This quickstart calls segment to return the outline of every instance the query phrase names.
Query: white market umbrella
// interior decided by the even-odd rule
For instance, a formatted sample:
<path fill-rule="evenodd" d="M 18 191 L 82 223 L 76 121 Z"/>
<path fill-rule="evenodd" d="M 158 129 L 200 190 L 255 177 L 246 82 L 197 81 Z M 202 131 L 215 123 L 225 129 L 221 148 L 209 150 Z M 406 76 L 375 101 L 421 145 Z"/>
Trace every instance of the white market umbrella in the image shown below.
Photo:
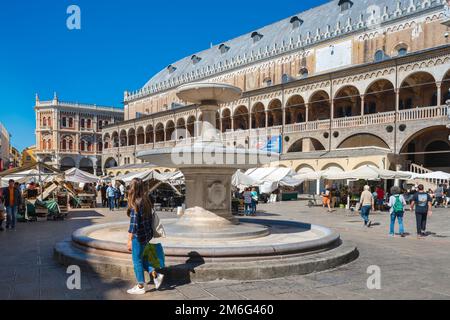
<path fill-rule="evenodd" d="M 423 174 L 416 175 L 416 179 L 424 179 L 441 180 L 450 180 L 450 174 L 445 172 L 440 171 L 436 171 L 438 172 L 435 172 Z"/>
<path fill-rule="evenodd" d="M 81 170 L 77 168 L 73 168 L 66 171 L 65 172 L 65 180 L 68 182 L 77 183 L 81 183 L 85 184 L 90 183 L 94 183 L 99 182 L 100 178 L 96 176 L 87 172 Z"/>
<path fill-rule="evenodd" d="M 255 186 L 259 186 L 262 182 L 258 180 L 247 175 L 240 170 L 238 170 L 232 177 L 232 185 L 237 188 L 241 190 L 247 187 Z"/>
<path fill-rule="evenodd" d="M 328 180 L 378 180 L 383 179 L 387 180 L 394 179 L 408 180 L 412 177 L 409 173 L 405 173 L 376 168 L 372 166 L 366 165 L 354 170 L 347 172 L 328 172 L 324 174 L 324 178 Z"/>

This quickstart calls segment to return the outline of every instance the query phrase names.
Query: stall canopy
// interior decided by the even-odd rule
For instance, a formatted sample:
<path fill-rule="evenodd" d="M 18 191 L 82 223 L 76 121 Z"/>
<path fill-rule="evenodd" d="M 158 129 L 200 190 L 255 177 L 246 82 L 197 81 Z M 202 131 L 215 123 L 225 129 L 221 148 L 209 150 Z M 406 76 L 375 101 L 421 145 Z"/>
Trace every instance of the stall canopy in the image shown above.
<path fill-rule="evenodd" d="M 270 168 L 263 168 L 251 169 L 246 172 L 245 175 L 261 183 L 258 185 L 261 193 L 271 193 L 277 189 L 281 186 L 290 187 L 294 187 L 298 186 L 305 181 L 295 178 L 296 172 L 288 168 L 284 168 L 272 167 Z"/>
<path fill-rule="evenodd" d="M 239 170 L 233 175 L 232 180 L 232 185 L 242 191 L 244 189 L 248 187 L 254 186 L 258 186 L 263 183 L 262 182 L 253 178 L 248 175 L 247 175 L 240 170 Z"/>
<path fill-rule="evenodd" d="M 442 180 L 450 180 L 450 174 L 445 172 L 440 171 L 436 171 L 431 173 L 421 174 L 416 175 L 415 179 L 425 179 Z"/>
<path fill-rule="evenodd" d="M 13 180 L 21 184 L 23 183 L 27 184 L 32 182 L 37 183 L 44 183 L 51 182 L 56 174 L 52 173 L 45 172 L 44 170 L 31 169 L 27 170 L 15 172 L 2 177 L 1 178 L 1 186 L 6 188 L 9 180 Z"/>
<path fill-rule="evenodd" d="M 99 182 L 99 178 L 98 177 L 94 175 L 76 168 L 68 169 L 65 173 L 65 181 L 75 183 L 85 183 L 83 184 L 90 183 L 94 183 Z"/>
<path fill-rule="evenodd" d="M 154 170 L 147 170 L 140 172 L 133 172 L 123 175 L 114 178 L 114 180 L 122 181 L 126 184 L 129 184 L 133 179 L 137 178 L 146 181 L 155 180 L 173 185 L 179 185 L 184 183 L 184 177 L 182 173 L 178 171 L 176 172 L 159 173 Z"/>
<path fill-rule="evenodd" d="M 347 172 L 327 172 L 323 174 L 323 179 L 334 180 L 375 180 L 386 179 L 384 180 L 396 179 L 407 180 L 411 178 L 411 175 L 408 173 L 393 171 L 382 169 L 377 168 L 372 166 L 366 165 L 354 170 Z"/>

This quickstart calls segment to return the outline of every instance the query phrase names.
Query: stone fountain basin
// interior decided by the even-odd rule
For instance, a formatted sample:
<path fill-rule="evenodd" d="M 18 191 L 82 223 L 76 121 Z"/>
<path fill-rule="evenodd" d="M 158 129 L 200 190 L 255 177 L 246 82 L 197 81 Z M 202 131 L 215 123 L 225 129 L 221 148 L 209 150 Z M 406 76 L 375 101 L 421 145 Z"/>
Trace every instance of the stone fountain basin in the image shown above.
<path fill-rule="evenodd" d="M 234 86 L 226 84 L 218 83 L 195 83 L 184 85 L 179 87 L 177 91 L 177 95 L 180 99 L 184 101 L 188 101 L 192 103 L 200 104 L 206 101 L 214 101 L 219 104 L 237 100 L 242 96 L 242 90 Z"/>
<path fill-rule="evenodd" d="M 218 143 L 197 143 L 190 145 L 185 145 L 181 144 L 171 148 L 163 148 L 139 151 L 137 157 L 141 159 L 152 163 L 159 166 L 170 167 L 181 169 L 188 167 L 203 168 L 217 168 L 232 169 L 236 170 L 241 169 L 248 169 L 263 165 L 266 165 L 279 160 L 279 154 L 271 152 L 265 151 L 228 147 Z M 216 161 L 211 161 L 212 158 Z"/>
<path fill-rule="evenodd" d="M 241 219 L 241 225 L 233 227 L 257 225 L 261 226 L 261 234 L 247 239 L 220 238 L 208 239 L 182 238 L 183 235 L 173 235 L 163 239 L 153 239 L 155 243 L 162 243 L 167 257 L 189 257 L 193 252 L 204 258 L 258 257 L 260 258 L 295 254 L 319 251 L 325 248 L 329 248 L 340 244 L 340 235 L 325 227 L 290 221 L 279 221 L 256 219 Z M 92 226 L 77 230 L 72 236 L 72 242 L 85 250 L 93 250 L 97 252 L 128 253 L 126 246 L 128 222 L 119 222 Z M 164 220 L 164 224 L 169 230 L 171 224 L 175 223 L 176 219 Z"/>

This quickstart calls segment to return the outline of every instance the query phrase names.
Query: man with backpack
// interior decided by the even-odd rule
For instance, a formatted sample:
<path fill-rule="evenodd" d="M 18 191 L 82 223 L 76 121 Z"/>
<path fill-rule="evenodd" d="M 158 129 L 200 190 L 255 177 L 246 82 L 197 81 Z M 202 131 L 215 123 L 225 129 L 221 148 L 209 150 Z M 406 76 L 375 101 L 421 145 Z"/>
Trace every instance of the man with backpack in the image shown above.
<path fill-rule="evenodd" d="M 423 239 L 426 235 L 426 231 L 427 217 L 432 215 L 432 199 L 430 195 L 424 191 L 424 185 L 419 185 L 417 194 L 416 192 L 411 203 L 411 211 L 413 211 L 415 206 L 416 221 L 417 223 L 417 235 L 418 239 Z"/>
<path fill-rule="evenodd" d="M 405 205 L 406 207 L 406 202 L 403 196 L 399 187 L 395 186 L 391 189 L 392 196 L 390 197 L 388 206 L 390 207 L 391 220 L 390 227 L 390 236 L 395 237 L 395 221 L 398 220 L 399 226 L 399 233 L 401 237 L 405 237 L 404 224 L 403 225 L 404 209 Z"/>

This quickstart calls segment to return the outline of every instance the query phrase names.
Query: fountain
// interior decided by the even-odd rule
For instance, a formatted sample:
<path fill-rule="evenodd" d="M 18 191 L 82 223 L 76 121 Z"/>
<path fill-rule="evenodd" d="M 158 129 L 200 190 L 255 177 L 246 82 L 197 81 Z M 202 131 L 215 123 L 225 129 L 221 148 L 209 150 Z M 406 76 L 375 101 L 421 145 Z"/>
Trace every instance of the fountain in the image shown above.
<path fill-rule="evenodd" d="M 240 89 L 226 84 L 196 83 L 179 87 L 177 94 L 181 100 L 197 104 L 204 118 L 199 133 L 192 143 L 182 143 L 174 147 L 139 152 L 137 157 L 159 166 L 177 168 L 183 172 L 186 182 L 186 211 L 180 218 L 163 220 L 167 237 L 160 240 L 165 250 L 168 268 L 164 271 L 172 278 L 188 278 L 194 280 L 239 279 L 244 280 L 272 278 L 295 274 L 304 274 L 336 267 L 356 259 L 359 251 L 351 244 L 342 242 L 338 234 L 324 227 L 291 221 L 251 218 L 237 218 L 231 214 L 231 179 L 236 170 L 256 167 L 278 160 L 278 155 L 264 151 L 244 149 L 226 146 L 215 129 L 216 115 L 220 104 L 237 100 L 243 95 Z M 112 277 L 133 278 L 130 254 L 126 251 L 127 221 L 93 226 L 77 230 L 70 239 L 56 244 L 55 257 L 63 264 L 76 264 L 88 267 L 98 273 Z"/>

